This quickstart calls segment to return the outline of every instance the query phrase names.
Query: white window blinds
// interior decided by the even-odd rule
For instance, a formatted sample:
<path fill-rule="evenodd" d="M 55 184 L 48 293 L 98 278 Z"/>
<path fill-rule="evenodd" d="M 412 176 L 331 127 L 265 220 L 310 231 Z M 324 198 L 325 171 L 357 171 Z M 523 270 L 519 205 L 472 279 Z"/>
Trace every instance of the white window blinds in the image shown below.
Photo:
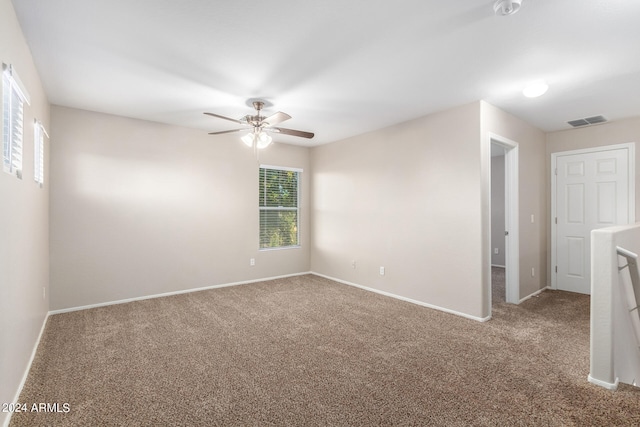
<path fill-rule="evenodd" d="M 275 167 L 262 165 L 260 169 L 259 184 L 259 212 L 260 232 L 259 241 L 260 249 L 267 249 L 299 246 L 299 179 L 301 170 Z"/>
<path fill-rule="evenodd" d="M 34 120 L 34 180 L 42 187 L 44 183 L 44 137 L 48 135 L 41 122 L 37 120 Z"/>
<path fill-rule="evenodd" d="M 2 86 L 3 110 L 3 170 L 21 178 L 22 162 L 23 132 L 23 104 L 30 102 L 29 96 L 12 66 L 3 64 Z"/>

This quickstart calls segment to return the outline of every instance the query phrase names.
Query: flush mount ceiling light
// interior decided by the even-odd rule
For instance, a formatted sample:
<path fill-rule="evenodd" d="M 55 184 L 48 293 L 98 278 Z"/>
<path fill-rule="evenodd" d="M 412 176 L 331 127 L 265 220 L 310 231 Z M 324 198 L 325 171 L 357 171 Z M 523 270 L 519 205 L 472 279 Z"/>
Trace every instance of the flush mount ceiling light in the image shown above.
<path fill-rule="evenodd" d="M 545 83 L 540 81 L 536 82 L 530 84 L 524 88 L 522 93 L 525 97 L 532 98 L 538 97 L 544 94 L 548 89 L 548 85 Z"/>
<path fill-rule="evenodd" d="M 501 16 L 506 16 L 515 14 L 519 10 L 521 6 L 522 0 L 497 0 L 494 4 L 494 11 L 496 15 Z"/>

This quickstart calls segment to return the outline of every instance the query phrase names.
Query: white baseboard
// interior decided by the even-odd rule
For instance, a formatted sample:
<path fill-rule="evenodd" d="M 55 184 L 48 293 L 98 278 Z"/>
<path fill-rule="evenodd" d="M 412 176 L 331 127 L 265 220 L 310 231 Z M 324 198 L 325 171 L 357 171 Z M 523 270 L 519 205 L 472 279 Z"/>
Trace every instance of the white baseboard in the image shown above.
<path fill-rule="evenodd" d="M 36 355 L 38 347 L 40 343 L 47 321 L 49 317 L 49 313 L 47 313 L 44 319 L 38 336 L 34 346 L 29 360 L 13 400 L 12 399 L 12 403 L 19 402 L 20 395 L 28 377 L 31 367 Z M 8 427 L 11 420 L 12 412 L 9 412 L 3 424 L 3 427 Z"/>
<path fill-rule="evenodd" d="M 339 279 L 315 272 L 311 272 L 311 274 L 344 284 L 383 295 L 429 308 L 455 315 L 480 322 L 485 322 L 490 320 L 490 316 L 483 318 L 473 316 L 468 314 L 445 308 L 394 294 L 384 291 L 357 284 Z"/>
<path fill-rule="evenodd" d="M 49 311 L 49 315 L 58 314 L 89 309 L 106 306 L 126 303 L 143 300 L 163 297 L 182 294 L 202 291 L 246 284 L 266 281 L 309 274 L 313 274 L 310 272 L 300 272 L 302 273 L 297 273 L 250 280 L 209 286 L 162 293 L 125 299 L 106 302 L 68 308 Z"/>
<path fill-rule="evenodd" d="M 617 390 L 619 382 L 617 376 L 614 383 L 610 383 L 594 378 L 589 374 L 588 377 L 588 381 L 593 384 L 602 387 L 606 388 L 610 390 Z"/>
<path fill-rule="evenodd" d="M 533 297 L 535 297 L 544 291 L 551 288 L 547 287 L 545 287 L 519 300 L 518 304 L 520 304 L 529 299 Z"/>

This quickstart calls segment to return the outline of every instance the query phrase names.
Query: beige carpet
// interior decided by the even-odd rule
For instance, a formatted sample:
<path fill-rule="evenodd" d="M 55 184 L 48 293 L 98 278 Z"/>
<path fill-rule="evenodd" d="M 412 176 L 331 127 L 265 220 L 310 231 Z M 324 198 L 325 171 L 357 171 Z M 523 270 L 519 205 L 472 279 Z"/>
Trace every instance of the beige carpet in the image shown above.
<path fill-rule="evenodd" d="M 505 268 L 497 267 L 492 267 L 492 304 L 503 302 L 503 304 L 506 300 L 506 285 Z"/>
<path fill-rule="evenodd" d="M 20 400 L 25 403 L 69 403 L 69 413 L 18 413 L 13 416 L 11 426 L 162 426 L 166 425 L 207 426 L 401 425 L 406 426 L 511 426 L 515 425 L 582 426 L 640 425 L 640 389 L 622 385 L 616 393 L 588 384 L 589 356 L 589 296 L 548 291 L 518 306 L 494 303 L 494 319 L 483 324 L 312 276 L 291 278 L 168 297 L 51 316 Z"/>

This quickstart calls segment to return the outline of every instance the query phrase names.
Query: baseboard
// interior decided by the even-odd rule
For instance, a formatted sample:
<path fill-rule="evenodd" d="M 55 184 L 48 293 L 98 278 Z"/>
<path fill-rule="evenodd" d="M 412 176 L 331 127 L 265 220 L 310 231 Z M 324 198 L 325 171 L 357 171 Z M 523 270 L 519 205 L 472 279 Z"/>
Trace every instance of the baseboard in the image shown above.
<path fill-rule="evenodd" d="M 407 302 L 444 312 L 480 322 L 485 322 L 491 319 L 491 316 L 481 318 L 464 313 L 449 309 L 412 299 L 394 294 L 384 291 L 357 284 L 339 279 L 312 271 L 311 274 L 331 280 L 340 283 L 358 288 L 390 297 Z"/>
<path fill-rule="evenodd" d="M 535 297 L 544 291 L 551 288 L 548 286 L 538 290 L 531 294 L 519 300 L 518 304 L 520 304 L 527 300 L 533 298 L 531 297 Z"/>
<path fill-rule="evenodd" d="M 589 373 L 588 377 L 588 381 L 593 384 L 611 390 L 617 390 L 619 382 L 617 376 L 614 383 L 610 383 L 600 380 L 593 378 Z"/>
<path fill-rule="evenodd" d="M 12 401 L 13 403 L 21 401 L 19 399 L 20 395 L 28 377 L 31 367 L 36 355 L 37 351 L 39 345 L 44 332 L 45 327 L 49 317 L 49 313 L 47 313 L 44 319 L 38 336 L 34 346 L 29 360 L 24 373 L 13 400 Z M 11 420 L 12 412 L 8 412 L 8 415 L 3 424 L 3 427 L 8 427 Z"/>
<path fill-rule="evenodd" d="M 297 273 L 250 280 L 209 286 L 169 292 L 125 299 L 87 305 L 49 311 L 49 315 L 58 314 L 89 309 L 144 300 L 149 299 L 158 298 L 176 295 L 196 292 L 227 287 L 247 284 L 272 280 L 309 274 L 313 272 L 300 272 L 302 273 Z"/>

